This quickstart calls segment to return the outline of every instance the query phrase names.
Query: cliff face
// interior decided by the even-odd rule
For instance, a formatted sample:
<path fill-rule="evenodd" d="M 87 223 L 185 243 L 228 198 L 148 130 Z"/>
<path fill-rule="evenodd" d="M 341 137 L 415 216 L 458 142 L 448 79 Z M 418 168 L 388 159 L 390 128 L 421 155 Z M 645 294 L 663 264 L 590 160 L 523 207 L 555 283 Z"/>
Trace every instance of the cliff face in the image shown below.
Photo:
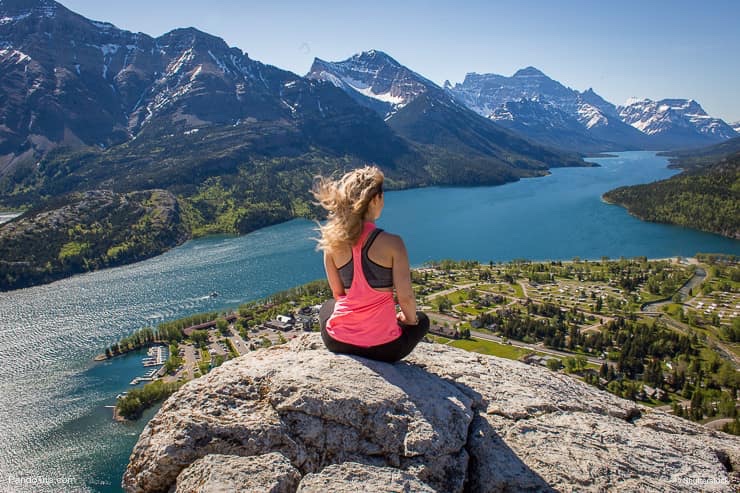
<path fill-rule="evenodd" d="M 285 345 L 255 352 L 228 362 L 202 378 L 189 383 L 168 399 L 140 435 L 121 485 L 129 492 L 202 491 L 252 489 L 275 491 L 532 491 L 576 490 L 581 491 L 733 491 L 739 485 L 740 439 L 706 429 L 699 425 L 615 397 L 566 376 L 516 362 L 471 353 L 441 345 L 422 343 L 406 360 L 393 365 L 326 352 L 317 334 L 305 334 Z"/>

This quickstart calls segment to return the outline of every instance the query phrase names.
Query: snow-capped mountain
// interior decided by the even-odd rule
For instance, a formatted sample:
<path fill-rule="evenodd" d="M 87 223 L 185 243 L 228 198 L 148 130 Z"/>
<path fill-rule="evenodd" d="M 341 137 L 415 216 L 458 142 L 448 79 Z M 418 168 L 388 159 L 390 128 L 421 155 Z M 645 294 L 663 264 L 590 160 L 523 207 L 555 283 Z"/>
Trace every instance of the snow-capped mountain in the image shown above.
<path fill-rule="evenodd" d="M 482 167 L 496 167 L 505 160 L 506 148 L 515 149 L 519 152 L 540 154 L 532 144 L 489 119 L 477 114 L 436 84 L 401 64 L 385 53 L 371 49 L 339 62 L 328 62 L 316 58 L 307 77 L 313 79 L 327 81 L 344 90 L 357 101 L 379 113 L 391 128 L 407 139 L 433 148 L 434 153 L 445 154 L 453 150 L 465 154 L 467 163 L 479 162 Z M 542 156 L 547 156 L 552 151 L 546 151 Z M 462 178 L 469 182 L 472 177 Z"/>
<path fill-rule="evenodd" d="M 518 130 L 535 139 L 544 139 L 553 145 L 584 151 L 632 148 L 640 148 L 643 144 L 643 136 L 623 123 L 620 119 L 615 106 L 603 99 L 591 89 L 582 93 L 567 87 L 549 77 L 534 67 L 528 67 L 518 71 L 511 77 L 494 74 L 468 73 L 463 82 L 453 85 L 446 83 L 445 88 L 460 101 L 483 116 Z M 579 127 L 560 127 L 564 115 L 554 113 L 553 108 L 567 116 L 569 121 L 577 120 Z M 529 120 L 535 113 L 540 118 L 555 117 L 552 121 Z M 507 103 L 528 101 L 524 106 Z M 564 132 L 574 133 L 563 141 Z M 544 106 L 536 111 L 534 106 L 539 104 Z M 520 108 L 526 111 L 521 114 L 517 113 Z M 553 132 L 542 131 L 550 127 Z"/>
<path fill-rule="evenodd" d="M 153 122 L 159 121 L 161 129 L 171 124 L 186 130 L 205 125 L 242 124 L 254 121 L 288 121 L 300 126 L 307 119 L 328 119 L 341 117 L 362 125 L 367 124 L 389 137 L 390 133 L 381 123 L 369 121 L 376 117 L 329 84 L 320 83 L 254 60 L 237 48 L 230 47 L 221 39 L 195 29 L 177 29 L 158 38 L 119 29 L 109 23 L 88 20 L 51 0 L 3 0 L 0 4 L 0 98 L 4 103 L 0 109 L 0 174 L 17 158 L 39 156 L 59 145 L 93 145 L 105 147 L 124 142 L 136 136 Z"/>
<path fill-rule="evenodd" d="M 440 88 L 436 84 L 404 66 L 385 53 L 377 50 L 370 50 L 353 56 L 341 62 L 329 62 L 316 58 L 307 76 L 311 79 L 327 81 L 344 90 L 360 103 L 377 111 L 387 119 L 420 95 L 429 91 L 440 92 Z"/>
<path fill-rule="evenodd" d="M 515 136 L 464 107 L 437 86 L 377 51 L 354 57 L 355 67 L 334 74 L 335 81 L 304 77 L 252 59 L 238 48 L 230 47 L 221 39 L 193 28 L 176 29 L 157 38 L 116 28 L 110 23 L 88 20 L 52 0 L 0 0 L 0 141 L 0 196 L 10 190 L 15 204 L 91 186 L 152 187 L 187 187 L 190 191 L 208 177 L 233 173 L 254 160 L 284 158 L 309 176 L 335 163 L 378 163 L 397 184 L 494 184 L 545 173 L 549 167 L 586 164 L 577 156 L 548 149 Z M 44 157 L 58 147 L 76 149 L 95 146 L 100 150 L 86 149 L 87 160 L 70 169 L 69 160 Z M 371 111 L 352 97 L 388 105 Z M 34 182 L 36 196 L 25 196 L 26 179 Z M 334 86 L 344 76 L 344 88 Z"/>
<path fill-rule="evenodd" d="M 689 99 L 665 99 L 658 101 L 653 101 L 649 99 L 631 99 L 623 106 L 618 107 L 619 114 L 625 122 L 657 140 L 669 144 L 683 145 L 687 146 L 706 145 L 722 141 L 737 136 L 737 132 L 721 119 L 713 118 L 707 114 L 697 101 Z"/>
<path fill-rule="evenodd" d="M 730 125 L 737 134 L 740 135 L 740 121 L 736 121 L 738 122 L 731 123 Z"/>

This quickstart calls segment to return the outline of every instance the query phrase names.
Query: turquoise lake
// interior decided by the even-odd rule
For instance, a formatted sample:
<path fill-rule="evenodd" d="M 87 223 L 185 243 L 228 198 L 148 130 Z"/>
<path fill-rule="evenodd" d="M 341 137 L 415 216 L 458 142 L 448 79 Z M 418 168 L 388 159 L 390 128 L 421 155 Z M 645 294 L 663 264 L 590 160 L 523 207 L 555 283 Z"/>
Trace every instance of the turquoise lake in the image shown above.
<path fill-rule="evenodd" d="M 138 328 L 201 311 L 225 309 L 323 276 L 321 257 L 314 249 L 314 226 L 310 221 L 296 220 L 239 237 L 220 236 L 192 241 L 160 256 L 137 264 L 78 276 L 44 286 L 0 294 L 0 361 L 3 369 L 0 380 L 0 492 L 9 487 L 8 476 L 49 480 L 67 478 L 67 484 L 27 488 L 31 491 L 120 491 L 120 479 L 135 441 L 155 409 L 138 422 L 124 425 L 112 421 L 109 406 L 115 403 L 115 394 L 128 389 L 131 378 L 142 374 L 141 352 L 101 363 L 92 363 L 91 358 L 112 342 Z M 601 167 L 553 169 L 551 175 L 495 187 L 463 188 L 430 188 L 386 193 L 386 207 L 378 226 L 404 237 L 412 264 L 419 265 L 428 260 L 448 258 L 505 261 L 522 257 L 535 260 L 645 256 L 650 257 L 691 256 L 698 252 L 720 252 L 740 255 L 740 241 L 678 227 L 642 222 L 628 215 L 624 209 L 601 202 L 601 194 L 618 186 L 656 181 L 675 174 L 664 158 L 648 152 L 626 152 L 615 158 L 590 159 Z M 215 299 L 208 296 L 214 290 L 221 295 Z"/>

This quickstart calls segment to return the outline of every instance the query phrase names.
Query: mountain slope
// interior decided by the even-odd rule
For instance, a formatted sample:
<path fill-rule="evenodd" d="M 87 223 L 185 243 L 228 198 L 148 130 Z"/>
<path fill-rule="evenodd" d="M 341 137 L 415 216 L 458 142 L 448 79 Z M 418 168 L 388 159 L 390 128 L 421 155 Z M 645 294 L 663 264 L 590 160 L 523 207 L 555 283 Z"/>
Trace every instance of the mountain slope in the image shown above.
<path fill-rule="evenodd" d="M 705 146 L 738 136 L 734 129 L 722 120 L 710 117 L 696 101 L 680 99 L 665 99 L 658 101 L 648 99 L 636 100 L 629 100 L 626 105 L 617 108 L 621 118 L 627 123 L 650 136 L 655 144 L 668 148 L 684 148 Z"/>
<path fill-rule="evenodd" d="M 663 153 L 663 155 L 667 155 L 672 163 L 669 167 L 675 167 L 690 171 L 694 169 L 701 169 L 720 161 L 729 156 L 740 152 L 740 137 L 736 137 L 720 143 L 697 149 L 693 149 L 681 151 L 674 151 Z"/>
<path fill-rule="evenodd" d="M 501 125 L 522 135 L 526 135 L 537 142 L 549 145 L 556 148 L 575 149 L 586 151 L 616 150 L 621 148 L 617 144 L 601 140 L 580 123 L 577 118 L 559 109 L 554 105 L 544 101 L 523 99 L 518 101 L 509 101 L 494 109 L 490 115 L 490 119 Z"/>
<path fill-rule="evenodd" d="M 456 101 L 441 88 L 422 76 L 402 65 L 385 53 L 373 49 L 340 62 L 327 62 L 316 58 L 307 78 L 330 82 L 348 93 L 353 99 L 379 113 L 398 134 L 419 145 L 430 158 L 434 176 L 443 176 L 442 181 L 458 184 L 478 184 L 491 181 L 502 182 L 522 176 L 533 176 L 541 174 L 549 167 L 561 165 L 580 165 L 578 156 L 549 149 L 524 140 L 515 134 L 476 114 Z"/>
<path fill-rule="evenodd" d="M 511 77 L 494 74 L 468 73 L 463 82 L 453 85 L 446 83 L 444 88 L 458 100 L 481 115 L 509 128 L 515 129 L 534 139 L 542 139 L 559 147 L 586 152 L 633 148 L 642 148 L 647 145 L 647 140 L 641 132 L 623 123 L 613 105 L 602 98 L 591 89 L 581 93 L 564 86 L 533 67 L 528 67 L 518 71 Z"/>
<path fill-rule="evenodd" d="M 185 241 L 188 236 L 177 200 L 171 193 L 161 190 L 120 194 L 102 190 L 95 190 L 64 197 L 41 209 L 35 210 L 21 218 L 0 227 L 0 291 L 20 288 L 51 281 L 77 273 L 128 263 L 157 255 Z"/>
<path fill-rule="evenodd" d="M 124 142 L 138 135 L 147 124 L 160 120 L 159 125 L 182 123 L 189 128 L 257 121 L 287 120 L 308 126 L 314 119 L 357 116 L 381 132 L 383 139 L 394 139 L 367 111 L 364 115 L 349 101 L 343 100 L 331 86 L 314 83 L 289 72 L 252 60 L 238 49 L 228 47 L 223 40 L 193 29 L 178 29 L 156 39 L 120 30 L 111 25 L 88 20 L 49 0 L 4 2 L 0 8 L 4 17 L 0 27 L 0 40 L 7 48 L 0 53 L 0 64 L 9 70 L 0 79 L 0 97 L 9 103 L 3 106 L 0 149 L 5 152 L 4 169 L 16 157 L 30 150 L 35 160 L 57 145 L 92 145 L 104 147 Z"/>

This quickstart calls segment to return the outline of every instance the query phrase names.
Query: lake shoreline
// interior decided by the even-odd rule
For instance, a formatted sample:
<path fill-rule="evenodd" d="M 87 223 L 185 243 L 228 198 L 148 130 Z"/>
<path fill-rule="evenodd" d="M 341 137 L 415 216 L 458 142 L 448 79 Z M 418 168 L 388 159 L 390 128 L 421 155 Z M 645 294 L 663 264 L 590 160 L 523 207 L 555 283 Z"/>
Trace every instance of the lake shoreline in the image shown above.
<path fill-rule="evenodd" d="M 59 272 L 51 278 L 39 282 L 35 282 L 12 289 L 0 289 L 0 293 L 7 293 L 38 286 L 47 285 L 65 279 L 92 272 L 97 272 L 118 267 L 130 266 L 161 255 L 181 246 L 188 241 L 206 239 L 213 237 L 225 236 L 237 238 L 267 228 L 299 219 L 313 221 L 317 218 L 308 218 L 298 215 L 294 215 L 289 218 L 264 225 L 257 229 L 240 233 L 216 232 L 196 236 L 190 233 L 187 238 L 183 241 L 171 246 L 164 246 L 155 254 L 129 261 L 125 260 L 104 267 L 81 271 L 77 270 L 71 270 L 67 272 Z M 540 175 L 524 177 L 517 177 L 513 180 L 494 184 L 468 185 L 434 185 L 397 189 L 388 189 L 388 193 L 434 188 L 478 188 L 499 187 L 512 184 L 524 179 L 544 178 L 552 174 L 552 169 L 580 168 L 598 168 L 602 166 L 597 163 L 586 161 L 587 157 L 584 157 L 582 166 L 553 166 L 543 171 Z M 5 217 L 0 210 L 0 228 L 4 223 L 22 215 L 23 211 L 8 211 Z M 7 216 L 7 221 L 1 220 Z"/>
<path fill-rule="evenodd" d="M 302 219 L 311 221 L 316 219 L 308 219 L 297 214 L 289 218 L 265 225 L 257 229 L 240 234 L 218 232 L 197 236 L 190 235 L 184 242 L 162 248 L 158 253 L 137 259 L 130 262 L 125 261 L 104 267 L 81 271 L 72 271 L 65 273 L 59 273 L 52 279 L 40 282 L 34 282 L 26 286 L 6 290 L 0 289 L 0 293 L 8 293 L 37 286 L 48 285 L 59 281 L 94 272 L 98 272 L 121 267 L 131 266 L 160 256 L 182 246 L 191 241 L 205 240 L 216 237 L 222 237 L 237 238 L 272 227 Z M 387 191 L 393 193 L 415 190 L 424 190 L 434 188 L 443 189 L 459 189 L 496 188 L 514 184 L 525 179 L 536 179 L 550 177 L 553 170 L 576 169 L 586 168 L 591 169 L 603 168 L 601 164 L 587 159 L 617 159 L 621 155 L 610 152 L 584 156 L 584 166 L 554 166 L 544 171 L 543 175 L 519 178 L 509 182 L 494 184 L 484 184 L 477 186 L 434 185 Z M 620 204 L 605 199 L 606 191 L 601 196 L 601 201 L 611 205 L 622 207 L 631 215 L 640 221 L 658 224 L 665 224 L 645 220 Z M 686 228 L 693 230 L 716 235 L 733 240 L 734 238 L 716 233 L 695 228 Z M 547 261 L 553 259 L 544 259 L 530 258 L 534 261 Z M 656 157 L 664 154 L 657 151 L 651 151 Z M 12 211 L 6 211 L 17 216 L 23 212 Z M 4 212 L 0 210 L 0 218 Z M 672 168 L 669 163 L 666 168 Z M 595 260 L 598 257 L 590 257 Z"/>

